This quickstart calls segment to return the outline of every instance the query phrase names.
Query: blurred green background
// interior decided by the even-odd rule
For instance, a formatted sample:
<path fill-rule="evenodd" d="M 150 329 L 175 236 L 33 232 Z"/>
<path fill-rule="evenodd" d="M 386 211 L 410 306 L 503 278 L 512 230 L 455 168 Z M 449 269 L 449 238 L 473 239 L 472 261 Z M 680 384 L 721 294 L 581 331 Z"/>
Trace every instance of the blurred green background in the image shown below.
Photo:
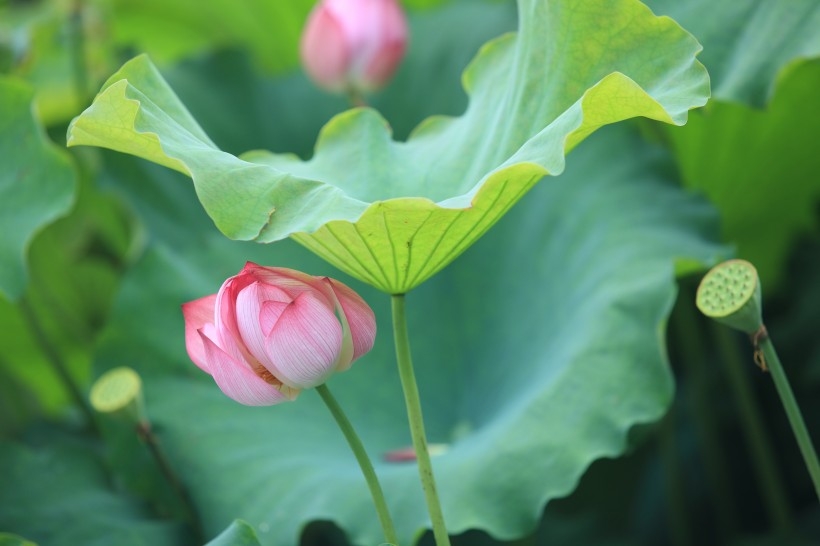
<path fill-rule="evenodd" d="M 766 320 L 811 431 L 820 435 L 820 306 L 818 216 L 820 173 L 820 6 L 816 1 L 667 2 L 648 2 L 655 13 L 672 16 L 705 46 L 700 58 L 711 74 L 713 99 L 682 128 L 637 121 L 603 129 L 570 154 L 565 174 L 541 182 L 479 243 L 409 298 L 411 332 L 431 441 L 451 445 L 436 465 L 456 544 L 578 545 L 813 544 L 820 542 L 820 508 L 770 378 L 755 369 L 747 340 L 699 318 L 692 304 L 699 275 L 714 260 L 734 255 L 754 261 L 763 278 Z M 236 518 L 246 519 L 262 544 L 376 544 L 374 516 L 347 449 L 313 392 L 284 407 L 252 409 L 232 404 L 186 359 L 179 304 L 214 291 L 248 259 L 338 277 L 362 293 L 380 317 L 380 338 L 373 353 L 331 383 L 374 456 L 409 444 L 395 382 L 386 297 L 339 273 L 290 241 L 265 246 L 226 241 L 202 211 L 188 179 L 155 165 L 101 149 L 64 148 L 66 124 L 87 106 L 106 78 L 132 55 L 146 51 L 214 142 L 231 154 L 259 148 L 309 157 L 320 127 L 348 104 L 311 86 L 298 68 L 298 35 L 313 2 L 268 0 L 195 2 L 191 0 L 6 0 L 0 4 L 0 493 L 0 529 L 42 544 L 198 544 L 214 538 Z M 401 140 L 429 114 L 460 114 L 467 105 L 459 75 L 483 42 L 516 28 L 516 5 L 510 1 L 404 1 L 412 24 L 409 54 L 393 83 L 371 99 Z M 200 516 L 192 523 L 145 448 L 125 425 L 93 415 L 85 400 L 94 377 L 115 365 L 131 365 L 144 376 L 149 415 Z M 419 492 L 409 489 L 414 469 L 377 460 L 395 515 L 411 534 L 424 522 Z"/>

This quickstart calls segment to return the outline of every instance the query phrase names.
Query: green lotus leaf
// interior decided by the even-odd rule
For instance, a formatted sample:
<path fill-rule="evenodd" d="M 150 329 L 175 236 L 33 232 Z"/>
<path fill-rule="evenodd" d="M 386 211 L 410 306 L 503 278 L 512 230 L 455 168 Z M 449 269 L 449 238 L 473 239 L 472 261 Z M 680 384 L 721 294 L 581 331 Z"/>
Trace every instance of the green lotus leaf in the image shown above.
<path fill-rule="evenodd" d="M 75 173 L 70 157 L 50 142 L 32 112 L 33 91 L 28 85 L 16 79 L 0 77 L 0 194 L 0 261 L 3 265 L 0 269 L 0 293 L 12 299 L 19 297 L 25 288 L 27 278 L 26 265 L 27 248 L 35 234 L 45 226 L 67 213 L 74 199 Z"/>
<path fill-rule="evenodd" d="M 67 546 L 104 546 L 112 544 L 135 546 L 186 546 L 192 543 L 186 536 L 188 531 L 182 524 L 158 518 L 145 504 L 114 489 L 104 462 L 99 456 L 99 445 L 78 437 L 73 437 L 53 429 L 48 431 L 48 438 L 40 438 L 37 446 L 24 445 L 4 440 L 0 442 L 0 464 L 4 470 L 3 485 L 0 489 L 0 528 L 19 533 L 42 545 Z"/>
<path fill-rule="evenodd" d="M 820 56 L 820 4 L 815 0 L 791 0 L 787 2 L 774 2 L 767 0 L 740 0 L 716 3 L 710 0 L 647 0 L 647 4 L 657 13 L 671 16 L 693 34 L 705 46 L 701 59 L 711 75 L 713 97 L 722 101 L 739 102 L 761 108 L 771 99 L 784 73 L 794 63 Z"/>
<path fill-rule="evenodd" d="M 673 395 L 673 380 L 664 356 L 663 329 L 675 295 L 674 268 L 683 258 L 690 265 L 710 260 L 723 250 L 710 242 L 718 231 L 715 211 L 659 174 L 674 170 L 668 158 L 621 125 L 604 129 L 577 149 L 578 168 L 566 173 L 567 184 L 542 184 L 458 261 L 407 297 L 408 320 L 429 440 L 449 447 L 433 459 L 448 528 L 453 534 L 479 528 L 502 540 L 522 536 L 534 530 L 546 501 L 569 494 L 592 460 L 622 454 L 630 428 L 663 416 Z M 214 233 L 192 245 L 174 241 L 176 225 L 152 233 L 153 245 L 126 280 L 98 355 L 97 372 L 122 365 L 122 354 L 144 379 L 146 405 L 172 461 L 190 491 L 210 537 L 239 517 L 251 523 L 263 545 L 292 546 L 308 521 L 332 521 L 345 531 L 353 544 L 373 545 L 381 543 L 380 528 L 362 475 L 344 439 L 316 393 L 305 392 L 293 403 L 255 409 L 233 403 L 186 356 L 180 304 L 213 292 L 247 260 L 296 268 L 312 274 L 330 274 L 320 259 L 289 241 L 269 246 L 233 243 Z M 386 453 L 411 446 L 391 338 L 389 298 L 375 290 L 342 276 L 374 307 L 380 332 L 373 350 L 329 385 L 358 430 L 382 480 L 403 544 L 412 545 L 429 522 L 415 464 L 385 461 Z"/>
<path fill-rule="evenodd" d="M 260 546 L 260 543 L 254 530 L 247 522 L 240 520 L 235 520 L 219 535 L 205 545 L 208 546 Z"/>
<path fill-rule="evenodd" d="M 54 373 L 53 358 L 59 358 L 66 373 L 83 388 L 88 384 L 95 340 L 116 292 L 121 272 L 139 250 L 139 239 L 133 217 L 116 197 L 96 191 L 88 178 L 79 175 L 75 200 L 69 213 L 41 229 L 26 247 L 26 266 L 29 273 L 22 305 L 0 298 L 0 381 L 0 431 L 22 425 L 34 415 L 41 414 L 53 420 L 64 414 L 66 407 L 73 399 L 60 375 Z M 38 197 L 50 206 L 54 195 L 44 191 Z M 60 178 L 43 182 L 44 186 L 58 183 Z M 72 170 L 66 166 L 67 174 L 72 176 Z M 23 185 L 19 190 L 33 191 Z M 39 198 L 31 196 L 32 204 Z"/>
<path fill-rule="evenodd" d="M 7 533 L 0 532 L 0 546 L 38 546 L 33 542 L 29 541 L 19 536 Z"/>
<path fill-rule="evenodd" d="M 312 160 L 303 162 L 294 156 L 255 151 L 238 158 L 219 150 L 208 138 L 146 57 L 135 58 L 109 79 L 93 103 L 69 128 L 69 144 L 103 146 L 142 157 L 192 176 L 200 200 L 220 230 L 230 238 L 266 242 L 292 237 L 344 271 L 388 293 L 404 293 L 436 273 L 472 244 L 544 175 L 562 173 L 565 154 L 600 126 L 640 115 L 673 124 L 684 124 L 689 109 L 704 104 L 708 96 L 708 75 L 695 57 L 701 46 L 671 19 L 655 17 L 647 7 L 634 0 L 597 1 L 580 8 L 573 2 L 520 0 L 520 32 L 499 38 L 485 45 L 462 77 L 471 100 L 465 114 L 457 118 L 432 117 L 419 125 L 406 142 L 394 142 L 384 118 L 371 109 L 355 109 L 336 116 L 321 131 Z"/>
<path fill-rule="evenodd" d="M 717 4 L 708 0 L 648 0 L 654 12 L 672 16 L 694 34 L 705 47 L 701 59 L 710 72 L 714 97 L 706 109 L 694 113 L 685 128 L 665 132 L 677 156 L 685 185 L 708 196 L 721 212 L 724 239 L 738 246 L 738 256 L 755 263 L 764 285 L 773 291 L 782 279 L 783 267 L 797 236 L 816 226 L 814 203 L 820 195 L 820 180 L 814 175 L 820 168 L 820 160 L 814 143 L 820 127 L 820 103 L 816 99 L 820 76 L 820 4 L 814 0 L 795 0 L 788 2 L 771 2 L 764 0 L 742 0 Z"/>
<path fill-rule="evenodd" d="M 685 185 L 706 195 L 721 212 L 724 239 L 738 246 L 738 256 L 751 261 L 757 268 L 764 286 L 773 288 L 782 280 L 784 266 L 796 237 L 817 227 L 815 204 L 820 196 L 820 156 L 817 152 L 817 136 L 820 132 L 820 103 L 817 98 L 820 87 L 820 59 L 794 63 L 782 76 L 770 102 L 765 110 L 728 102 L 712 102 L 705 111 L 694 113 L 686 127 L 669 133 L 669 139 L 676 154 Z"/>

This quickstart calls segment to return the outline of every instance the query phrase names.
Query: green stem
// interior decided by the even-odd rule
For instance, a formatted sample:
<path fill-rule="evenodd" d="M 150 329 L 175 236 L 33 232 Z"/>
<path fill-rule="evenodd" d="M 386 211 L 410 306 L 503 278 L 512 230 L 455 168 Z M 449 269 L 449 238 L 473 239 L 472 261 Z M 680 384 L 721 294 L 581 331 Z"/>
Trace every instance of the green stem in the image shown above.
<path fill-rule="evenodd" d="M 194 504 L 187 490 L 177 475 L 158 438 L 154 432 L 149 421 L 142 419 L 136 425 L 137 435 L 146 445 L 165 478 L 182 504 L 191 525 L 199 541 L 204 540 L 203 528 Z"/>
<path fill-rule="evenodd" d="M 815 488 L 819 500 L 820 498 L 820 466 L 813 444 L 785 373 L 772 343 L 767 335 L 760 341 L 759 345 L 771 374 L 785 410 Z"/>
<path fill-rule="evenodd" d="M 89 80 L 85 50 L 85 32 L 83 18 L 83 0 L 73 0 L 68 25 L 73 81 L 80 109 L 85 108 L 89 101 Z"/>
<path fill-rule="evenodd" d="M 783 532 L 788 531 L 792 526 L 792 522 L 786 493 L 772 449 L 770 438 L 763 424 L 763 417 L 755 398 L 748 373 L 748 364 L 744 363 L 739 350 L 735 332 L 713 321 L 712 332 L 716 339 L 720 356 L 728 376 L 728 382 L 736 400 L 741 427 L 750 449 L 750 457 L 757 480 L 763 492 L 763 498 L 769 518 L 775 528 Z"/>
<path fill-rule="evenodd" d="M 38 346 L 43 353 L 46 359 L 62 382 L 68 393 L 85 416 L 89 426 L 98 434 L 97 420 L 86 398 L 70 373 L 67 366 L 56 347 L 52 344 L 39 320 L 36 313 L 26 297 L 20 300 L 19 306 L 24 317 Z"/>
<path fill-rule="evenodd" d="M 436 546 L 449 546 L 450 542 L 436 488 L 431 461 L 428 450 L 418 389 L 413 368 L 406 321 L 405 304 L 404 294 L 395 294 L 391 296 L 394 337 L 398 368 L 405 399 L 412 441 L 417 460 L 420 477 L 425 496 L 432 525 Z"/>
<path fill-rule="evenodd" d="M 384 533 L 385 539 L 388 543 L 398 546 L 398 539 L 380 483 L 362 442 L 339 404 L 326 385 L 317 386 L 316 389 L 344 435 L 359 464 L 368 486 Z"/>
<path fill-rule="evenodd" d="M 353 108 L 365 107 L 369 106 L 364 94 L 354 88 L 349 88 L 347 91 L 347 95 L 349 103 L 352 109 Z"/>

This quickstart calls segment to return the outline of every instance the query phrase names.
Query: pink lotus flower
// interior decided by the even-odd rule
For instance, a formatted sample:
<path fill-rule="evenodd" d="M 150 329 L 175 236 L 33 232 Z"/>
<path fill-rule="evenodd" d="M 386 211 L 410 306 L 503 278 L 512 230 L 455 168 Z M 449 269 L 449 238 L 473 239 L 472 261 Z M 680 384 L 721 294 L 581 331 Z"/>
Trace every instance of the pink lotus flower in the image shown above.
<path fill-rule="evenodd" d="M 248 262 L 240 273 L 225 281 L 218 293 L 182 305 L 186 331 L 186 347 L 191 360 L 200 368 L 211 375 L 222 391 L 231 398 L 245 405 L 270 405 L 294 399 L 301 389 L 312 388 L 323 383 L 335 372 L 348 369 L 354 361 L 372 348 L 375 338 L 376 326 L 374 313 L 361 297 L 344 284 L 326 277 L 314 277 L 292 269 L 265 267 Z"/>
<path fill-rule="evenodd" d="M 332 91 L 364 92 L 371 91 L 383 86 L 392 76 L 404 55 L 407 39 L 407 27 L 404 13 L 396 0 L 321 0 L 314 8 L 309 17 L 301 39 L 300 49 L 303 64 L 308 74 L 318 85 Z"/>

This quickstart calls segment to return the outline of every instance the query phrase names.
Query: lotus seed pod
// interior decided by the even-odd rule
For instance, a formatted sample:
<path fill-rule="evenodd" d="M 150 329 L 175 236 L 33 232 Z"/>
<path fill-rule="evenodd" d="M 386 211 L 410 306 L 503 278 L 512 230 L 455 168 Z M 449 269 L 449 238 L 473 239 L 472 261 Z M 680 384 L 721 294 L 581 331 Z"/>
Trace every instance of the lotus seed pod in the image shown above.
<path fill-rule="evenodd" d="M 144 416 L 142 397 L 142 386 L 140 376 L 132 369 L 128 367 L 119 367 L 108 371 L 98 378 L 92 387 L 90 395 L 90 401 L 93 408 L 102 413 L 120 413 L 125 415 L 136 422 L 142 421 Z"/>
<path fill-rule="evenodd" d="M 757 272 L 752 264 L 744 260 L 735 259 L 721 263 L 710 270 L 701 281 L 696 294 L 696 305 L 703 314 L 717 321 L 749 334 L 756 332 L 763 324 L 762 317 L 761 288 Z"/>

